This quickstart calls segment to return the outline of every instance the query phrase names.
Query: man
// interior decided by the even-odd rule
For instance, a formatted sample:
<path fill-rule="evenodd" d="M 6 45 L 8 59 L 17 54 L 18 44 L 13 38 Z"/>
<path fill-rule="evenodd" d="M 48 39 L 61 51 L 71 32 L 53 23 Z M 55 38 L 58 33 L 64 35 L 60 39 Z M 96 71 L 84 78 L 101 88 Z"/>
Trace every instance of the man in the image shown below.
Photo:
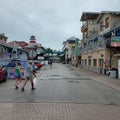
<path fill-rule="evenodd" d="M 30 61 L 28 65 L 26 66 L 24 74 L 25 79 L 25 83 L 24 81 L 21 91 L 22 89 L 22 93 L 23 92 L 26 90 L 24 89 L 27 82 L 30 81 L 31 82 L 31 86 L 32 88 L 30 89 L 35 90 L 33 82 L 33 76 L 36 77 L 36 75 L 34 71 L 32 66 L 32 62 Z"/>

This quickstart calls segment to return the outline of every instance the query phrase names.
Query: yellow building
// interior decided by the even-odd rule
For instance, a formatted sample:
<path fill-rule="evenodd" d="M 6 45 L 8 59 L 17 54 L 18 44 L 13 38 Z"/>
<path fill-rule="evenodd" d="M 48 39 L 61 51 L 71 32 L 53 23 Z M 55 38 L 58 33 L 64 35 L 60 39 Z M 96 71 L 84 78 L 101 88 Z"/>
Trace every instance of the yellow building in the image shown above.
<path fill-rule="evenodd" d="M 64 48 L 63 46 L 63 51 L 65 51 L 65 62 L 67 63 L 71 63 L 69 64 L 75 65 L 76 64 L 76 60 L 75 49 L 75 43 L 77 38 L 73 37 L 70 37 L 70 38 L 63 42 Z"/>
<path fill-rule="evenodd" d="M 81 52 L 82 56 L 81 60 L 82 59 L 81 63 L 83 68 L 91 70 L 96 72 L 105 74 L 107 69 L 110 68 L 115 69 L 117 72 L 118 68 L 118 59 L 120 59 L 120 36 L 120 12 L 114 11 L 103 11 L 99 13 L 95 12 L 83 12 L 83 13 L 80 20 L 83 23 L 81 28 L 82 36 L 82 42 L 81 40 L 82 47 L 82 51 Z"/>

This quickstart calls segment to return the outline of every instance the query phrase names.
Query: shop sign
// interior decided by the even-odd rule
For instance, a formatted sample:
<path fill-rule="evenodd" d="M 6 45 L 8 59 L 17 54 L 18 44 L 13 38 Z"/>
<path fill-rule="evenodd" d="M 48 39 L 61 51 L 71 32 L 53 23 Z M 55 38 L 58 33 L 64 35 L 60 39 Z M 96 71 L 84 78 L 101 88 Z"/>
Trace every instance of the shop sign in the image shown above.
<path fill-rule="evenodd" d="M 120 47 L 120 37 L 118 36 L 116 37 L 112 37 L 111 40 L 111 46 L 114 47 Z"/>

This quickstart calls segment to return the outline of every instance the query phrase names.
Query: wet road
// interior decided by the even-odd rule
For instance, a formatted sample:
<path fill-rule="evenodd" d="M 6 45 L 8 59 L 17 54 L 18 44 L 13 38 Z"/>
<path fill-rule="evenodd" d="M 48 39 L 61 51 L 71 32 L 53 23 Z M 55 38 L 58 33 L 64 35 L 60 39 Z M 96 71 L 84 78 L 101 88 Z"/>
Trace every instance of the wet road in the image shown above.
<path fill-rule="evenodd" d="M 34 91 L 31 91 L 31 89 L 30 84 L 27 84 L 25 91 L 26 92 L 21 92 L 21 89 L 15 90 L 14 87 L 15 81 L 13 80 L 8 80 L 8 81 L 1 84 L 0 85 L 0 120 L 119 120 L 120 118 L 120 101 L 119 103 L 120 95 L 120 91 L 118 90 L 101 83 L 101 82 L 96 81 L 93 77 L 86 75 L 86 73 L 83 69 L 82 71 L 77 71 L 66 65 L 60 64 L 53 64 L 53 66 L 51 70 L 49 65 L 44 66 L 41 70 L 37 72 L 37 77 L 38 79 L 36 88 L 38 88 Z M 23 85 L 21 84 L 20 88 Z"/>
<path fill-rule="evenodd" d="M 21 89 L 15 90 L 14 87 L 14 80 L 8 80 L 7 82 L 0 84 L 0 102 L 26 102 L 30 103 L 45 102 L 62 102 L 88 104 L 120 104 L 120 91 L 117 90 L 102 84 L 88 77 L 86 77 L 84 72 L 82 73 L 74 71 L 67 65 L 62 64 L 54 63 L 51 70 L 50 66 L 46 65 L 39 71 L 37 73 L 37 82 L 36 89 L 35 91 L 31 91 L 30 83 L 28 83 L 26 87 L 25 92 L 21 92 Z"/>

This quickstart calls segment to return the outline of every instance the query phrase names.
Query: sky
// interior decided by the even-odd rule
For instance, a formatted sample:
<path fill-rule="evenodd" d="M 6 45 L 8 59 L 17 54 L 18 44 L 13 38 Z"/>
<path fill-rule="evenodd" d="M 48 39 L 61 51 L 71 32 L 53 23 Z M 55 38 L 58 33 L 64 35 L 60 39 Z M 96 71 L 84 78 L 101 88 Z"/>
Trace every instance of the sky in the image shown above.
<path fill-rule="evenodd" d="M 36 42 L 40 44 L 44 47 L 46 48 L 50 48 L 54 50 L 62 50 L 63 45 L 63 41 L 65 41 L 71 37 L 73 36 L 80 39 L 82 38 L 81 31 L 81 27 L 82 23 L 80 20 L 81 16 L 83 12 L 91 12 L 112 11 L 120 11 L 120 0 L 0 0 L 0 34 L 3 33 L 8 37 L 8 42 L 13 40 L 29 42 L 30 36 L 34 35 L 36 39 Z"/>

